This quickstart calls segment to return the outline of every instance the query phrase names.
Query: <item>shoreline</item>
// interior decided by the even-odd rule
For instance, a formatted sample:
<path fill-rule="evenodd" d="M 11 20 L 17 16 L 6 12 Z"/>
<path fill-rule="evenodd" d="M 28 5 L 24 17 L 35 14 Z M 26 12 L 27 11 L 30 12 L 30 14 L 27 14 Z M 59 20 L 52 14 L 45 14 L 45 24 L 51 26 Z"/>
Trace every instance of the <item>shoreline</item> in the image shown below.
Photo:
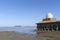
<path fill-rule="evenodd" d="M 35 34 L 34 35 L 30 34 L 26 34 L 22 33 L 24 34 L 14 31 L 0 31 L 0 40 L 60 40 L 60 31 L 56 32 L 57 31 L 51 32 L 38 32 Z"/>

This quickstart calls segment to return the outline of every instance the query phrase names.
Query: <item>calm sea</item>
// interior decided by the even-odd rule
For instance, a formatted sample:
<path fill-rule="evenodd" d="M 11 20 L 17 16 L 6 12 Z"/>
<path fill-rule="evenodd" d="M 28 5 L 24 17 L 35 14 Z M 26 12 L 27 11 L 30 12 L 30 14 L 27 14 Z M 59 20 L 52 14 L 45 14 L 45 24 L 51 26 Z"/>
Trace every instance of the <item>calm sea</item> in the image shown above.
<path fill-rule="evenodd" d="M 25 27 L 0 27 L 0 31 L 15 31 L 21 33 L 33 34 L 37 33 L 34 31 L 36 28 L 36 26 L 27 26 Z"/>

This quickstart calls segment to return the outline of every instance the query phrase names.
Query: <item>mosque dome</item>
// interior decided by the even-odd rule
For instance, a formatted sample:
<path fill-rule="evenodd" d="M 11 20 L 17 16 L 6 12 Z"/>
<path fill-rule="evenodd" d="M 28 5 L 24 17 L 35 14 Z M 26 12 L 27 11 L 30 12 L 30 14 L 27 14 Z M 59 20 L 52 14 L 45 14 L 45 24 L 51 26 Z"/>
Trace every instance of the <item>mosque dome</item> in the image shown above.
<path fill-rule="evenodd" d="M 55 17 L 51 14 L 53 13 L 48 13 L 46 16 L 46 18 L 53 18 Z"/>

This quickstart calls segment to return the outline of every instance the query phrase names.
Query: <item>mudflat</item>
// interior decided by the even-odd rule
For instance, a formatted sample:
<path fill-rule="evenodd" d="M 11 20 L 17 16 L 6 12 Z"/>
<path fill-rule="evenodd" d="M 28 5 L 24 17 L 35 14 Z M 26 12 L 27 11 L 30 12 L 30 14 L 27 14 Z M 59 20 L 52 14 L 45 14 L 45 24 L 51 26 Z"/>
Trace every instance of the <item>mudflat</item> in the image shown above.
<path fill-rule="evenodd" d="M 0 31 L 0 40 L 60 40 L 60 32 L 35 32 L 37 33 L 33 35 L 31 34 L 23 34 L 13 31 Z"/>
<path fill-rule="evenodd" d="M 45 31 L 47 32 L 37 32 L 37 36 L 36 34 L 38 40 L 38 38 L 41 40 L 60 40 L 60 31 L 55 31 L 51 32 Z"/>
<path fill-rule="evenodd" d="M 21 34 L 17 32 L 13 31 L 1 31 L 0 34 L 0 40 L 35 40 L 37 39 L 33 37 L 35 36 L 28 34 Z"/>

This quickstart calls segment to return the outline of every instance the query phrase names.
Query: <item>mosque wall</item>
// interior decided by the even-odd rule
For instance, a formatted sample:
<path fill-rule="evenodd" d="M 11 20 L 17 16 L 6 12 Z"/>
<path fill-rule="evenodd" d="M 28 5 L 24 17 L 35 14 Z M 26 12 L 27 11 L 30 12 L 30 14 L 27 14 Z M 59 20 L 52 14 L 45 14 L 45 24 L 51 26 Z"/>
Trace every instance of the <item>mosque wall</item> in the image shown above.
<path fill-rule="evenodd" d="M 52 30 L 56 31 L 56 30 L 60 31 L 60 22 L 54 22 L 52 23 L 38 23 L 37 25 L 37 29 L 43 31 L 48 31 L 48 30 L 52 31 Z"/>

